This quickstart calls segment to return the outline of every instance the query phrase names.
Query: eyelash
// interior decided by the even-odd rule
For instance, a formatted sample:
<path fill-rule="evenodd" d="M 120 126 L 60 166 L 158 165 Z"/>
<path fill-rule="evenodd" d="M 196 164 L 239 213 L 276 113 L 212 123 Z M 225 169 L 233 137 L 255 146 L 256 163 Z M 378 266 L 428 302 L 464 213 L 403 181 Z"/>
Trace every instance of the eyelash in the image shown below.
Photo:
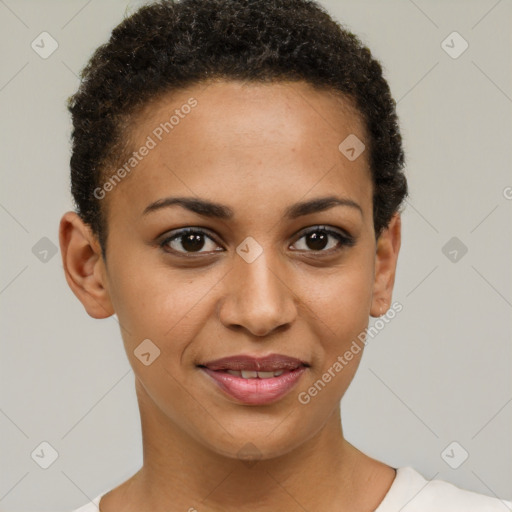
<path fill-rule="evenodd" d="M 339 244 L 336 248 L 327 250 L 307 250 L 308 253 L 322 253 L 331 254 L 340 250 L 346 247 L 351 247 L 355 244 L 355 240 L 352 237 L 330 229 L 322 225 L 318 225 L 302 233 L 300 237 L 293 243 L 295 243 L 312 233 L 321 232 L 331 236 L 337 239 Z M 184 228 L 179 230 L 171 236 L 166 237 L 159 245 L 165 252 L 175 254 L 186 257 L 196 257 L 195 254 L 211 254 L 211 251 L 201 252 L 185 252 L 177 251 L 169 247 L 169 244 L 173 241 L 184 237 L 189 234 L 197 234 L 202 235 L 217 243 L 211 235 L 206 231 L 200 228 Z M 224 251 L 217 250 L 213 252 L 222 252 Z"/>

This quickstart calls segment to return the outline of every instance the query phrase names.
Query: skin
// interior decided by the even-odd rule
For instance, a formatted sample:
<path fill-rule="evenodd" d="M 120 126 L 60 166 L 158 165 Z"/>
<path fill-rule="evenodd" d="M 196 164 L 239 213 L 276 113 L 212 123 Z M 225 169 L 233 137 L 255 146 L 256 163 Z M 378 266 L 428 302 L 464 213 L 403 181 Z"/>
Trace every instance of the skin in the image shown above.
<path fill-rule="evenodd" d="M 352 163 L 337 149 L 350 133 L 365 141 L 365 127 L 348 100 L 301 82 L 265 84 L 217 81 L 168 94 L 147 106 L 133 125 L 134 149 L 140 147 L 158 124 L 193 96 L 199 103 L 105 199 L 109 229 L 106 260 L 102 258 L 98 239 L 73 211 L 65 214 L 60 223 L 60 241 L 66 280 L 91 317 L 104 318 L 117 313 L 126 352 L 133 369 L 142 423 L 144 464 L 138 473 L 101 499 L 101 511 L 233 511 L 372 511 L 379 505 L 394 480 L 394 469 L 363 454 L 343 438 L 339 404 L 358 367 L 362 350 L 306 406 L 300 403 L 297 395 L 317 381 L 368 325 L 369 316 L 383 315 L 390 305 L 400 244 L 400 218 L 397 213 L 376 242 L 373 225 L 372 186 L 366 151 Z M 296 357 L 311 364 L 294 390 L 274 404 L 251 406 L 241 404 L 223 394 L 196 365 L 206 361 L 237 354 L 261 356 L 273 353 Z M 146 206 L 169 196 L 197 197 L 226 205 L 235 213 L 232 219 L 208 218 L 175 205 L 143 215 Z M 334 195 L 352 200 L 361 207 L 337 206 L 293 219 L 284 218 L 285 209 L 297 202 Z M 191 254 L 178 237 L 166 251 L 159 243 L 173 230 L 199 226 L 208 232 L 202 252 Z M 352 236 L 354 245 L 343 246 L 332 236 L 324 249 L 314 251 L 303 231 L 321 225 Z M 144 339 L 150 339 L 161 351 L 159 358 L 146 367 L 133 353 Z M 257 241 L 264 252 L 249 264 L 235 250 L 248 235 Z M 252 442 L 256 454 L 252 463 L 242 459 L 238 452 Z"/>

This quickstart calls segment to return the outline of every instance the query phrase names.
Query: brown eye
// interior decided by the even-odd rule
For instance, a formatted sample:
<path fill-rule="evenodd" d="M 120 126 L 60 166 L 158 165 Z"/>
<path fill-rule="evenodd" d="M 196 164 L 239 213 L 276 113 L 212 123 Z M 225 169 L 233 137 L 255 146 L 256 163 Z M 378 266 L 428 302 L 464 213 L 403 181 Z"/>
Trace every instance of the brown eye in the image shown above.
<path fill-rule="evenodd" d="M 208 234 L 201 230 L 188 228 L 177 232 L 173 235 L 168 237 L 161 243 L 161 247 L 166 250 L 171 249 L 171 251 L 183 254 L 218 251 L 218 245 Z"/>
<path fill-rule="evenodd" d="M 294 245 L 297 245 L 296 250 L 311 252 L 328 252 L 336 248 L 340 249 L 346 246 L 351 246 L 354 244 L 354 240 L 348 236 L 336 231 L 322 227 L 316 227 L 302 235 Z"/>

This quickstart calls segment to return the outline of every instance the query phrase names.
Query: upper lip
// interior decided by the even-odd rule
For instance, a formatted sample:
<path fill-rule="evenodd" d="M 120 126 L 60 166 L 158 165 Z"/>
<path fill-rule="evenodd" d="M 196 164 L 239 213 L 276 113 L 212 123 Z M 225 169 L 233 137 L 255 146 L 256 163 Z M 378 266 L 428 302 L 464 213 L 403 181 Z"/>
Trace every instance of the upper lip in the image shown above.
<path fill-rule="evenodd" d="M 211 370 L 262 371 L 294 370 L 302 366 L 309 366 L 308 364 L 296 358 L 278 354 L 272 354 L 262 357 L 256 357 L 242 354 L 240 355 L 230 356 L 203 363 L 197 366 L 206 367 Z"/>

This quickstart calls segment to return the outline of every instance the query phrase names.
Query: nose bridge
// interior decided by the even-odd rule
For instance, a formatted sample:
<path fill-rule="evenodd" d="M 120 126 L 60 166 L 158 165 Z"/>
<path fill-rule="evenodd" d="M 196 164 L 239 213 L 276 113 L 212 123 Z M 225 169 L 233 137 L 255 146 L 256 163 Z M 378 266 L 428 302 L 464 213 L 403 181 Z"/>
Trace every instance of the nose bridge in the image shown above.
<path fill-rule="evenodd" d="M 286 283 L 287 278 L 285 265 L 280 263 L 279 258 L 271 255 L 270 249 L 265 249 L 254 259 L 246 258 L 243 252 L 235 255 L 233 263 L 234 267 L 230 273 L 229 285 L 220 310 L 220 319 L 227 326 L 242 326 L 255 335 L 262 336 L 283 325 L 291 323 L 296 313 L 293 293 Z M 248 254 L 255 248 L 241 244 L 238 251 L 249 248 Z"/>

